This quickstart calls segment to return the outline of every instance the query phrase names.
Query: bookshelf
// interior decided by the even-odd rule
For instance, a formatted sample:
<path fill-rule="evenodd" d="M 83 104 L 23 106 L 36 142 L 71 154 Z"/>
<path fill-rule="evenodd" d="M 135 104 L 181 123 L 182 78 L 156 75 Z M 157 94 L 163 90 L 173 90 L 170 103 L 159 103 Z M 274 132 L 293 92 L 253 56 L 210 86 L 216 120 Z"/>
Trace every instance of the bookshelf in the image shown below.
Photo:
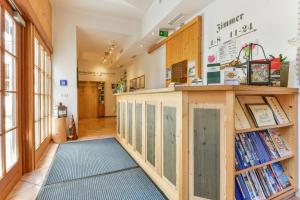
<path fill-rule="evenodd" d="M 298 104 L 298 89 L 277 87 L 251 86 L 205 86 L 193 87 L 185 86 L 153 90 L 147 90 L 121 94 L 117 94 L 118 116 L 118 124 L 121 134 L 117 134 L 117 139 L 120 143 L 137 162 L 168 198 L 173 200 L 226 199 L 235 199 L 235 189 L 236 177 L 248 173 L 257 173 L 268 167 L 282 166 L 290 184 L 270 195 L 264 199 L 281 200 L 293 196 L 298 188 L 298 139 L 297 135 L 298 127 L 297 114 Z M 275 129 L 280 133 L 280 137 L 284 140 L 291 154 L 280 154 L 276 159 L 272 158 L 261 163 L 250 165 L 241 169 L 236 168 L 236 157 L 235 152 L 236 138 L 252 132 L 262 132 Z M 250 125 L 235 129 L 236 98 L 241 96 L 245 104 L 264 104 L 263 96 L 271 96 L 277 99 L 289 121 L 281 124 L 274 124 L 258 127 L 248 109 L 241 106 Z M 147 143 L 154 140 L 149 133 L 148 119 L 152 119 L 151 124 L 156 126 L 154 137 L 155 145 L 153 149 L 147 148 Z M 152 153 L 155 157 L 155 166 L 151 166 L 147 160 L 147 155 Z M 127 116 L 128 109 L 123 108 L 132 103 L 132 118 Z M 148 105 L 154 105 L 155 115 L 149 113 Z M 133 138 L 133 145 L 128 142 L 129 138 Z M 132 124 L 133 130 L 129 129 L 128 123 Z M 172 159 L 167 156 L 163 155 L 173 155 Z M 170 164 L 174 159 L 176 163 Z"/>

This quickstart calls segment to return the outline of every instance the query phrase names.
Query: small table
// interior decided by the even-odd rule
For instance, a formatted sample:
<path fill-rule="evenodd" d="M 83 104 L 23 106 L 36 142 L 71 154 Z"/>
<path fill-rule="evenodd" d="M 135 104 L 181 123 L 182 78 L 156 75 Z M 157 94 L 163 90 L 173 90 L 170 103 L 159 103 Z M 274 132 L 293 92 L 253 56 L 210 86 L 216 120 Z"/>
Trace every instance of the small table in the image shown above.
<path fill-rule="evenodd" d="M 55 143 L 60 144 L 65 143 L 67 140 L 67 132 L 66 117 L 59 118 L 55 117 L 53 117 L 52 123 L 53 121 L 52 128 L 52 138 Z"/>

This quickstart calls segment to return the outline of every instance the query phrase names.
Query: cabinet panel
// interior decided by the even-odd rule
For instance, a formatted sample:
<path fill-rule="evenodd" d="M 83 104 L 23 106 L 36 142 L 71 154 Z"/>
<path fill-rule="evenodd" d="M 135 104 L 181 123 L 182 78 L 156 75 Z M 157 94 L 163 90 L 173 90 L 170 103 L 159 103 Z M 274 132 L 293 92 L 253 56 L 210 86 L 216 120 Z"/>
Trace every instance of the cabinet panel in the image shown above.
<path fill-rule="evenodd" d="M 143 138 L 143 128 L 142 130 L 143 123 L 142 125 L 143 119 L 143 104 L 139 103 L 137 103 L 135 107 L 135 125 L 136 143 L 136 151 L 140 153 L 142 156 L 143 150 L 142 148 L 143 142 L 142 143 Z"/>
<path fill-rule="evenodd" d="M 176 107 L 164 107 L 163 110 L 163 175 L 174 185 L 176 185 L 177 175 L 176 177 L 177 166 L 176 161 L 177 163 L 176 148 Z"/>
<path fill-rule="evenodd" d="M 127 119 L 128 123 L 127 130 L 128 138 L 128 142 L 131 146 L 132 144 L 132 121 L 133 123 L 132 119 L 133 121 L 132 116 L 133 118 L 132 114 L 133 110 L 132 111 L 133 107 L 132 103 L 128 103 L 127 112 Z"/>
<path fill-rule="evenodd" d="M 193 138 L 194 142 L 193 147 L 193 161 L 194 159 L 193 168 L 194 168 L 193 173 L 194 181 L 193 185 L 194 191 L 194 196 L 199 197 L 216 200 L 220 198 L 220 157 L 220 110 L 216 109 L 209 109 L 195 108 L 193 112 L 194 115 L 193 120 L 194 127 Z"/>
<path fill-rule="evenodd" d="M 146 155 L 147 161 L 151 163 L 154 167 L 156 165 L 155 160 L 155 138 L 155 105 L 147 105 L 146 111 L 147 121 L 146 133 L 147 141 L 146 146 L 147 144 L 147 151 Z"/>
<path fill-rule="evenodd" d="M 120 116 L 121 118 L 120 114 L 121 116 L 120 107 L 120 102 L 118 102 L 117 105 L 117 133 L 120 134 Z"/>
<path fill-rule="evenodd" d="M 122 102 L 122 112 L 121 110 L 122 114 L 121 121 L 122 121 L 121 126 L 121 136 L 124 140 L 125 136 L 126 128 L 125 130 L 126 124 L 126 103 L 124 102 Z"/>

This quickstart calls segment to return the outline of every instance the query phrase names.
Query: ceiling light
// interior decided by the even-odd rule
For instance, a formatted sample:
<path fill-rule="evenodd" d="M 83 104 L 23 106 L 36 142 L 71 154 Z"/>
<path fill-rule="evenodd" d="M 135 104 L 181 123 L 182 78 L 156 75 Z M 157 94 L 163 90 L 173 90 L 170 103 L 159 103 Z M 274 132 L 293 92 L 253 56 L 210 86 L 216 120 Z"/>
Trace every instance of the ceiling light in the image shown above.
<path fill-rule="evenodd" d="M 185 15 L 181 13 L 179 14 L 173 18 L 173 19 L 168 22 L 168 24 L 172 26 L 182 22 L 182 21 L 185 17 Z"/>
<path fill-rule="evenodd" d="M 152 35 L 153 36 L 155 36 L 155 32 L 153 30 Z"/>
<path fill-rule="evenodd" d="M 139 46 L 142 48 L 145 46 L 142 44 Z"/>

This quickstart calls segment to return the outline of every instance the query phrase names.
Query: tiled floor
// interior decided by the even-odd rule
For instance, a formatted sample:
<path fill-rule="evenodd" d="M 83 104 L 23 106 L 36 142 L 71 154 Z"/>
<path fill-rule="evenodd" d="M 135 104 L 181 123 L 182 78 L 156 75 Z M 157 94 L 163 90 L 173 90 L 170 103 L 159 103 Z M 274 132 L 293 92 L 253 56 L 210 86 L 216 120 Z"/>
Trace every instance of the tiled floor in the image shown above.
<path fill-rule="evenodd" d="M 41 161 L 39 161 L 38 165 L 36 170 L 30 173 L 24 175 L 19 182 L 14 188 L 12 192 L 9 195 L 6 200 L 34 200 L 36 197 L 46 176 L 53 159 L 58 146 L 57 144 L 51 143 Z M 113 137 L 116 132 L 116 118 L 100 118 L 98 119 L 85 119 L 79 121 L 79 140 L 85 140 L 96 139 L 100 138 Z"/>
<path fill-rule="evenodd" d="M 45 177 L 50 166 L 55 153 L 58 146 L 57 144 L 51 143 L 48 148 L 45 154 L 43 159 L 38 163 L 37 168 L 36 170 L 30 173 L 24 175 L 7 198 L 7 200 L 34 200 L 36 197 Z"/>

